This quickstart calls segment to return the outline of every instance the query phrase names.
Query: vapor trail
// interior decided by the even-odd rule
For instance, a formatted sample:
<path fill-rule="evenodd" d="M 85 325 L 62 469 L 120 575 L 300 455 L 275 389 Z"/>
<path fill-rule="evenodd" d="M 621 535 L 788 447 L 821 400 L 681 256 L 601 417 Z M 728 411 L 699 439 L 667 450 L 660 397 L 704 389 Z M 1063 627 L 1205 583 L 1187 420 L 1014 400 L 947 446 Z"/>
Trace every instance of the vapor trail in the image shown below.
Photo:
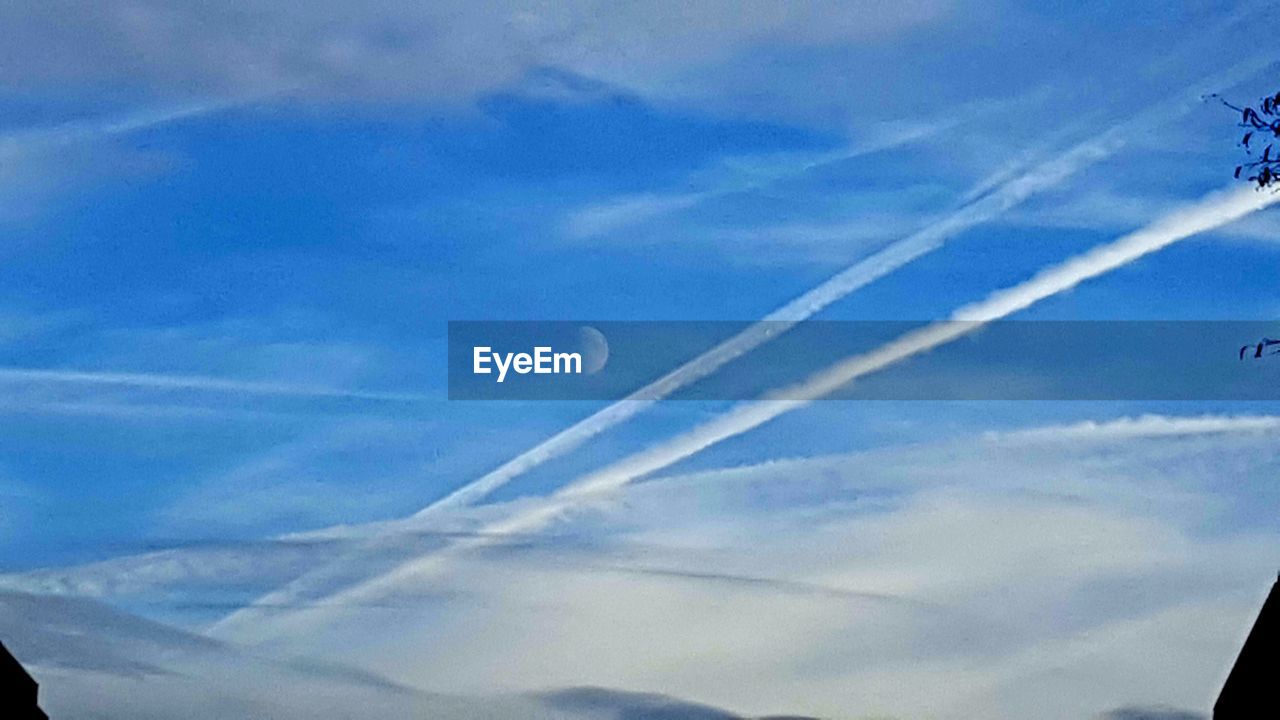
<path fill-rule="evenodd" d="M 943 245 L 947 240 L 1012 208 L 1035 193 L 1059 184 L 1080 170 L 1114 153 L 1124 142 L 1129 122 L 1074 146 L 1056 158 L 1001 184 L 998 188 L 965 205 L 944 218 L 868 256 L 722 342 L 633 393 L 578 422 L 414 514 L 417 519 L 448 508 L 473 503 L 533 468 L 576 448 L 597 435 L 640 414 L 656 402 L 709 375 L 731 361 L 768 342 L 846 296 Z"/>
<path fill-rule="evenodd" d="M 630 195 L 580 210 L 571 216 L 565 226 L 566 233 L 579 238 L 592 237 L 699 205 L 707 201 L 764 189 L 775 183 L 806 174 L 818 169 L 924 140 L 1024 101 L 1026 96 L 998 102 L 980 101 L 961 108 L 954 108 L 944 116 L 921 122 L 898 122 L 890 132 L 881 132 L 854 144 L 834 151 L 802 157 L 798 162 L 769 163 L 762 167 L 758 162 L 722 162 L 725 166 L 746 173 L 747 179 L 717 184 L 706 189 L 679 193 Z"/>
<path fill-rule="evenodd" d="M 441 552 L 406 562 L 388 573 L 329 596 L 322 604 L 330 608 L 372 601 L 413 580 L 423 579 L 459 553 L 493 544 L 492 536 L 536 531 L 581 506 L 602 500 L 631 482 L 672 465 L 722 441 L 747 432 L 771 420 L 816 401 L 856 379 L 951 342 L 986 325 L 1184 239 L 1224 225 L 1280 201 L 1280 193 L 1266 193 L 1243 187 L 1236 190 L 1214 193 L 1143 228 L 1042 271 L 1023 283 L 992 293 L 984 300 L 959 308 L 949 318 L 909 332 L 872 351 L 848 357 L 794 385 L 771 392 L 762 400 L 742 403 L 698 427 L 571 482 L 540 503 L 486 526 L 480 535 L 465 539 Z M 238 612 L 211 628 L 215 633 L 231 630 L 248 615 Z M 289 623 L 312 619 L 318 608 L 296 614 Z"/>
<path fill-rule="evenodd" d="M 579 421 L 417 512 L 412 518 L 419 520 L 443 510 L 471 504 L 545 462 L 574 450 L 592 438 L 644 412 L 654 403 L 717 371 L 720 367 L 768 342 L 841 299 L 943 245 L 958 234 L 1001 215 L 1037 193 L 1061 184 L 1078 172 L 1118 152 L 1131 138 L 1150 132 L 1153 124 L 1168 123 L 1200 105 L 1205 92 L 1235 84 L 1274 64 L 1270 58 L 1250 58 L 1079 143 L 1045 162 L 1024 158 L 1023 162 L 1036 164 L 1007 167 L 978 182 L 964 197 L 962 205 L 945 217 L 859 261 L 736 334 L 642 388 Z"/>
<path fill-rule="evenodd" d="M 223 110 L 252 101 L 242 98 L 231 100 L 197 102 L 164 108 L 146 110 L 123 116 L 113 118 L 71 121 L 48 127 L 19 130 L 0 134 L 0 158 L 8 158 L 24 153 L 100 138 L 125 134 Z"/>
<path fill-rule="evenodd" d="M 1115 127 L 1073 147 L 1052 160 L 1010 178 L 995 186 L 987 179 L 977 185 L 985 194 L 955 210 L 948 216 L 867 257 L 722 342 L 638 390 L 579 421 L 406 518 L 385 523 L 371 533 L 366 549 L 372 550 L 389 541 L 401 530 L 416 529 L 442 513 L 476 502 L 506 484 L 546 462 L 573 451 L 596 436 L 642 413 L 660 400 L 713 373 L 726 364 L 781 335 L 833 303 L 944 244 L 948 239 L 1009 209 L 1036 192 L 1057 185 L 1081 169 L 1114 153 L 1129 134 L 1129 123 Z M 292 602 L 298 593 L 345 574 L 356 553 L 349 551 L 328 564 L 299 577 L 258 599 L 265 604 Z M 241 621 L 244 610 L 225 617 L 215 628 Z"/>
<path fill-rule="evenodd" d="M 576 449 L 598 435 L 642 413 L 658 401 L 711 374 L 724 365 L 779 336 L 844 297 L 945 244 L 949 239 L 1014 207 L 1036 193 L 1062 183 L 1077 172 L 1115 153 L 1132 137 L 1150 131 L 1152 124 L 1179 117 L 1196 105 L 1207 88 L 1236 84 L 1272 61 L 1250 59 L 1174 97 L 1073 146 L 1050 160 L 1039 162 L 1030 169 L 1008 166 L 980 181 L 964 197 L 963 204 L 946 217 L 866 257 L 733 336 L 640 389 L 581 420 L 406 518 L 380 523 L 368 540 L 371 549 L 401 531 L 416 529 L 443 512 L 472 504 L 532 469 Z M 259 599 L 263 602 L 287 602 L 310 584 L 344 575 L 351 552 L 320 568 L 305 574 Z M 241 613 L 234 613 L 214 626 L 236 622 Z"/>
<path fill-rule="evenodd" d="M 299 385 L 233 380 L 215 377 L 69 370 L 14 368 L 0 368 L 0 384 L 8 382 L 72 384 L 115 385 L 147 388 L 164 391 L 199 391 L 254 395 L 265 395 L 403 402 L 419 402 L 432 399 L 424 395 L 351 391 L 320 386 Z"/>
<path fill-rule="evenodd" d="M 647 410 L 654 403 L 709 375 L 731 361 L 776 338 L 841 299 L 930 252 L 966 230 L 997 217 L 1037 193 L 1059 185 L 1078 172 L 1118 151 L 1132 137 L 1150 131 L 1153 122 L 1170 121 L 1197 105 L 1204 91 L 1227 78 L 1233 83 L 1257 70 L 1259 62 L 1250 61 L 1079 143 L 1052 158 L 1016 172 L 1007 167 L 978 183 L 965 197 L 965 203 L 945 217 L 859 261 L 736 334 L 642 388 L 583 419 L 419 511 L 413 517 L 420 519 L 445 509 L 473 503 L 517 477 L 584 444 L 592 438 Z"/>

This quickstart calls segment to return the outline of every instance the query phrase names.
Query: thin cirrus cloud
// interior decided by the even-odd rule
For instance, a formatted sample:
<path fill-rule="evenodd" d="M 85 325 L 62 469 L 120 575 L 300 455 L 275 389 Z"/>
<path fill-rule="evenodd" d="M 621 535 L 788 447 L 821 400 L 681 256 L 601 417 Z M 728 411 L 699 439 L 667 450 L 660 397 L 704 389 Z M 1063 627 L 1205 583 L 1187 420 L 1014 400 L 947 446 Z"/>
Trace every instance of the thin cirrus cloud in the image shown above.
<path fill-rule="evenodd" d="M 304 609 L 340 613 L 343 621 L 273 640 L 252 632 L 256 658 L 305 651 L 314 657 L 335 657 L 409 687 L 483 694 L 495 673 L 513 690 L 593 685 L 662 691 L 712 706 L 824 716 L 853 712 L 905 717 L 983 717 L 1014 706 L 1019 717 L 1045 718 L 1044 697 L 1068 698 L 1072 717 L 1090 717 L 1155 696 L 1176 707 L 1200 708 L 1257 604 L 1248 581 L 1274 552 L 1273 530 L 1240 526 L 1205 536 L 1202 524 L 1220 502 L 1217 476 L 1226 463 L 1247 476 L 1273 474 L 1277 436 L 1274 417 L 1206 415 L 1125 417 L 1093 427 L 1095 442 L 1063 441 L 1054 432 L 1076 433 L 1081 423 L 1041 427 L 1035 438 L 1020 430 L 970 438 L 663 477 L 628 486 L 620 502 L 575 518 L 573 535 L 592 542 L 496 537 L 446 574 L 377 602 L 324 598 L 258 609 L 264 614 L 287 616 Z M 228 699 L 253 693 L 259 681 L 311 687 L 295 674 L 258 664 L 251 683 L 213 658 L 179 665 L 187 674 L 209 678 Z M 141 601 L 182 598 L 181 561 L 172 554 L 132 573 Z M 218 563 L 214 547 L 187 563 L 190 572 L 206 572 L 207 594 L 249 579 Z M 97 675 L 57 677 L 49 683 L 81 704 L 122 682 Z M 277 548 L 240 547 L 244 569 L 263 571 Z M 149 707 L 167 685 L 160 677 L 123 707 Z M 319 542 L 279 572 L 292 572 L 336 547 Z M 129 652 L 136 644 L 107 636 L 96 646 Z M 44 602 L 48 624 L 65 628 L 54 603 Z M 97 621 L 85 631 L 86 643 L 106 631 Z M 906 683 L 922 690 L 908 695 L 886 693 Z M 956 662 L 966 666 L 965 682 L 954 682 Z"/>
<path fill-rule="evenodd" d="M 266 96 L 256 96 L 217 100 L 199 100 L 148 108 L 122 115 L 72 120 L 47 126 L 0 131 L 0 221 L 28 216 L 48 196 L 66 193 L 69 186 L 83 179 L 150 167 L 151 163 L 136 163 L 133 156 L 115 156 L 114 151 L 107 149 L 107 160 L 96 158 L 90 161 L 82 157 L 62 157 L 69 149 L 87 146 L 95 152 L 103 151 L 102 145 L 110 139 L 210 115 L 253 102 Z"/>
<path fill-rule="evenodd" d="M 0 158 L 10 159 L 28 153 L 44 151 L 71 144 L 97 140 L 132 133 L 218 112 L 245 104 L 246 100 L 227 100 L 223 101 L 204 101 L 144 110 L 122 116 L 70 121 L 52 126 L 11 131 L 0 135 Z"/>
<path fill-rule="evenodd" d="M 568 237 L 581 240 L 599 237 L 734 194 L 749 193 L 826 167 L 919 142 L 990 115 L 1007 111 L 1034 98 L 1041 98 L 1042 92 L 1033 93 L 1003 101 L 978 101 L 953 110 L 943 117 L 920 121 L 887 124 L 888 128 L 869 133 L 865 139 L 834 151 L 814 155 L 758 158 L 736 158 L 725 162 L 712 174 L 728 176 L 708 183 L 705 188 L 690 192 L 641 194 L 614 198 L 572 211 L 562 225 Z M 992 189 L 985 180 L 969 192 Z"/>
<path fill-rule="evenodd" d="M 566 484 L 543 501 L 485 527 L 485 533 L 534 532 L 564 517 L 576 508 L 598 502 L 636 480 L 655 473 L 727 439 L 749 431 L 839 389 L 854 380 L 963 337 L 981 327 L 1196 234 L 1212 230 L 1280 201 L 1280 195 L 1245 188 L 1213 193 L 1130 234 L 1045 269 L 1023 283 L 992 293 L 984 300 L 956 310 L 949 321 L 938 322 L 910 332 L 870 352 L 845 359 L 791 387 L 779 389 L 759 401 L 744 403 L 697 427 Z M 377 599 L 440 571 L 458 554 L 486 545 L 487 539 L 477 538 L 457 543 L 446 551 L 411 560 L 392 570 L 330 596 L 340 604 Z M 248 626 L 261 633 L 260 614 L 247 610 L 234 613 L 213 627 L 213 631 L 243 634 Z M 302 611 L 289 618 L 266 618 L 275 630 L 299 623 L 311 625 L 325 617 L 323 610 Z"/>
<path fill-rule="evenodd" d="M 63 12 L 58 5 L 7 6 L 0 10 L 0 25 L 11 30 L 13 48 L 0 73 L 0 84 L 21 85 L 66 79 L 127 80 L 166 90 L 196 87 L 213 92 L 243 92 L 284 85 L 305 85 L 308 94 L 320 98 L 411 98 L 417 101 L 465 102 L 514 84 L 537 68 L 556 67 L 631 86 L 661 84 L 661 80 L 742 52 L 763 41 L 803 46 L 880 37 L 941 18 L 952 4 L 946 0 L 906 0 L 891 5 L 863 1 L 826 6 L 823 12 L 765 2 L 705 2 L 694 6 L 659 3 L 616 8 L 604 14 L 589 0 L 534 6 L 516 3 L 478 4 L 454 0 L 426 5 L 380 0 L 355 4 L 326 4 L 323 12 L 281 1 L 213 7 L 191 1 L 156 5 L 113 0 Z M 477 58 L 476 46 L 489 49 Z"/>
<path fill-rule="evenodd" d="M 704 703 L 759 713 L 790 711 L 818 716 L 991 717 L 999 707 L 1018 717 L 1088 717 L 1153 696 L 1179 707 L 1201 707 L 1258 600 L 1246 589 L 1274 550 L 1274 531 L 1261 522 L 1204 535 L 1203 521 L 1215 512 L 1219 468 L 1234 457 L 1239 472 L 1263 477 L 1275 467 L 1276 430 L 1258 431 L 1255 417 L 1162 418 L 1189 433 L 1173 439 L 1149 417 L 1103 424 L 1096 443 L 967 438 L 659 478 L 628 486 L 614 501 L 568 519 L 570 536 L 597 542 L 484 543 L 444 573 L 396 588 L 394 614 L 371 603 L 322 597 L 313 608 L 264 608 L 265 613 L 285 617 L 311 609 L 342 620 L 275 637 L 256 625 L 243 637 L 278 653 L 350 647 L 352 662 L 396 675 L 402 682 L 467 691 L 500 676 L 514 688 L 546 688 L 571 683 L 657 689 Z M 1133 422 L 1154 431 L 1150 437 L 1134 437 Z M 1210 428 L 1217 427 L 1240 427 L 1227 438 Z"/>
<path fill-rule="evenodd" d="M 420 394 L 358 391 L 311 385 L 235 380 L 217 377 L 60 369 L 8 368 L 0 368 L 0 383 L 98 385 L 113 385 L 165 391 L 184 391 L 226 393 L 237 395 L 283 396 L 322 399 L 347 399 L 383 402 L 428 402 L 434 399 L 429 396 Z"/>
<path fill-rule="evenodd" d="M 215 588 L 223 584 L 251 587 L 279 583 L 323 564 L 334 555 L 354 551 L 367 535 L 359 526 L 345 526 L 327 531 L 315 531 L 259 541 L 189 543 L 141 554 L 124 555 L 72 568 L 47 569 L 3 576 L 0 586 L 31 592 L 107 597 L 142 597 L 151 592 L 184 588 Z M 1280 429 L 1280 417 L 1264 415 L 1225 415 L 1173 416 L 1149 415 L 984 433 L 976 438 L 992 449 L 1071 447 L 1076 448 L 1167 438 L 1206 438 L 1232 436 L 1263 441 Z M 435 551 L 452 541 L 480 539 L 494 546 L 525 544 L 537 547 L 556 541 L 556 536 L 536 533 L 488 532 L 478 528 L 493 519 L 492 512 L 477 512 L 471 517 L 455 516 L 452 523 L 437 530 L 399 533 L 397 546 L 387 546 L 385 556 L 365 556 L 365 569 L 411 554 Z M 841 464 L 850 462 L 848 455 L 771 461 L 758 465 L 663 477 L 659 485 L 668 492 L 683 486 L 748 485 L 776 475 L 807 476 L 838 472 Z M 620 561 L 598 567 L 613 572 L 671 572 L 671 568 L 630 564 Z M 905 450 L 889 446 L 858 462 L 865 465 L 873 458 L 898 457 Z M 283 608 L 315 605 L 308 599 L 293 603 L 264 603 L 268 607 Z M 772 581 L 764 577 L 739 576 L 736 580 L 746 583 Z M 814 586 L 816 593 L 834 589 Z"/>

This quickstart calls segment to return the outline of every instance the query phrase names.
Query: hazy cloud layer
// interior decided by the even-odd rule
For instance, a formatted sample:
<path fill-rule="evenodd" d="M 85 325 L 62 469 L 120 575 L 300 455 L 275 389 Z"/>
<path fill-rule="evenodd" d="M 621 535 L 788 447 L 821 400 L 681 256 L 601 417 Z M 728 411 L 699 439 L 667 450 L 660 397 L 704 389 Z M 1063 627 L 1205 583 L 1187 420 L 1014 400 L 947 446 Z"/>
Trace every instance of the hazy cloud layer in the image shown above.
<path fill-rule="evenodd" d="M 665 693 L 738 713 L 837 716 L 1078 718 L 1100 716 L 1117 708 L 1208 708 L 1277 563 L 1274 531 L 1264 519 L 1280 509 L 1280 498 L 1267 487 L 1232 479 L 1273 475 L 1280 442 L 1273 417 L 1148 417 L 985 435 L 975 439 L 796 460 L 650 480 L 541 537 L 514 538 L 468 554 L 428 584 L 404 588 L 384 605 L 328 608 L 333 622 L 264 643 L 253 654 L 339 661 L 387 683 L 450 695 L 485 696 L 588 685 Z M 136 642 L 102 641 L 81 653 L 101 664 L 124 664 L 104 652 L 167 643 L 171 633 L 94 611 L 89 625 L 126 628 Z M 81 600 L 35 606 L 14 600 L 9 615 L 37 627 L 91 614 Z M 172 575 L 133 588 L 134 598 L 161 598 L 202 585 L 177 567 Z M 555 712 L 578 712 L 615 695 L 580 691 L 558 696 Z M 276 547 L 240 548 L 245 564 L 270 568 Z M 665 699 L 627 698 L 635 712 L 666 708 Z M 1229 532 L 1203 530 L 1224 514 L 1240 518 Z M 63 675 L 53 681 L 96 692 Z M 186 560 L 194 571 L 207 562 L 195 554 Z"/>
<path fill-rule="evenodd" d="M 141 82 L 170 88 L 242 91 L 295 89 L 307 95 L 466 100 L 515 83 L 543 67 L 554 67 L 624 84 L 645 84 L 687 73 L 690 65 L 705 65 L 725 59 L 752 46 L 772 43 L 810 45 L 873 38 L 937 18 L 950 6 L 942 0 L 913 0 L 895 3 L 866 2 L 789 6 L 766 2 L 643 3 L 618 5 L 585 0 L 563 3 L 517 2 L 404 3 L 400 1 L 292 3 L 168 3 L 114 0 L 106 3 L 59 2 L 7 6 L 0 19 L 13 42 L 6 43 L 0 82 L 19 87 L 51 82 Z"/>
<path fill-rule="evenodd" d="M 1205 714 L 1162 706 L 1143 707 L 1139 706 L 1128 706 L 1123 708 L 1119 708 L 1105 714 L 1104 720 L 1203 720 L 1209 716 Z"/>
<path fill-rule="evenodd" d="M 91 717 L 106 720 L 164 719 L 179 716 L 201 720 L 212 720 L 235 716 L 307 720 L 364 717 L 441 717 L 496 720 L 732 720 L 740 715 L 670 697 L 598 688 L 574 688 L 523 695 L 453 696 L 424 693 L 345 664 L 341 658 L 274 659 L 125 613 L 89 600 L 0 591 L 0 635 L 41 684 L 41 706 L 55 717 Z"/>
<path fill-rule="evenodd" d="M 1055 720 L 1191 720 L 1204 717 L 1276 568 L 1280 418 L 1197 406 L 1179 417 L 1110 406 L 1089 422 L 1083 409 L 810 407 L 696 458 L 563 509 L 542 502 L 563 483 L 705 420 L 716 407 L 667 407 L 507 486 L 495 502 L 402 522 L 398 518 L 574 422 L 576 408 L 431 403 L 435 323 L 457 315 L 757 317 L 830 273 L 972 201 L 1003 206 L 1000 187 L 1049 188 L 1010 213 L 983 213 L 944 249 L 832 307 L 833 315 L 928 318 L 1026 278 L 1097 242 L 1143 226 L 1229 178 L 1236 128 L 1199 91 L 1255 92 L 1229 65 L 1264 67 L 1239 48 L 1266 47 L 1265 1 L 1158 6 L 935 0 L 835 3 L 480 3 L 56 1 L 0 7 L 0 97 L 10 129 L 0 134 L 0 217 L 6 306 L 0 307 L 1 539 L 15 571 L 0 574 L 0 636 L 34 670 L 54 718 L 405 717 L 709 720 L 763 716 Z M 1257 313 L 1269 295 L 1252 279 L 1276 246 L 1272 209 L 1055 300 L 1049 315 Z M 427 571 L 363 599 L 343 592 L 424 557 Z M 1122 153 L 1095 133 L 1120 121 L 1139 127 Z M 1166 103 L 1208 76 L 1178 113 Z M 537 517 L 523 532 L 502 521 Z"/>

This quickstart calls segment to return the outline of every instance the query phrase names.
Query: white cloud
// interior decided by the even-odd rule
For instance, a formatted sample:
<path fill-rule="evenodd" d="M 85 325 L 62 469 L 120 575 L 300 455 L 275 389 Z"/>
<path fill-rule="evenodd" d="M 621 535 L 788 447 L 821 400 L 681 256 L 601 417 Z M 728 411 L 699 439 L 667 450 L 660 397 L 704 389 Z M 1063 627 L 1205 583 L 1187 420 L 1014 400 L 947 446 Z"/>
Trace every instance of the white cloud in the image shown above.
<path fill-rule="evenodd" d="M 1100 424 L 1086 443 L 1064 441 L 1082 434 L 1079 426 L 834 457 L 800 460 L 644 482 L 560 526 L 576 542 L 524 541 L 471 549 L 430 580 L 398 587 L 394 621 L 382 611 L 358 607 L 334 608 L 304 633 L 242 633 L 268 647 L 316 653 L 327 647 L 349 647 L 359 664 L 410 684 L 472 693 L 497 681 L 512 690 L 584 683 L 662 692 L 750 712 L 801 712 L 824 716 L 993 717 L 1007 712 L 1023 718 L 1078 718 L 1137 703 L 1207 708 L 1277 562 L 1273 529 L 1219 520 L 1230 501 L 1274 506 L 1277 499 L 1223 486 L 1216 474 L 1257 478 L 1276 462 L 1277 432 L 1260 418 L 1146 418 Z"/>
<path fill-rule="evenodd" d="M 277 660 L 142 619 L 87 600 L 0 592 L 0 631 L 8 647 L 40 683 L 40 705 L 53 717 L 93 717 L 107 720 L 187 718 L 265 717 L 295 719 L 358 717 L 460 717 L 495 720 L 559 717 L 534 698 L 441 696 L 418 692 L 344 664 L 341 657 L 288 661 Z"/>
<path fill-rule="evenodd" d="M 486 529 L 495 533 L 538 531 L 575 509 L 592 504 L 638 480 L 807 405 L 864 376 L 963 337 L 981 327 L 1196 234 L 1219 227 L 1280 201 L 1280 195 L 1259 193 L 1248 187 L 1209 195 L 1120 238 L 1046 268 L 1024 282 L 991 293 L 983 300 L 957 309 L 948 321 L 937 322 L 907 333 L 867 353 L 847 357 L 802 381 L 766 394 L 761 400 L 741 403 L 699 425 L 563 485 L 540 505 L 515 513 Z M 333 596 L 346 601 L 381 597 L 402 583 L 413 583 L 440 570 L 443 556 L 428 556 L 410 562 Z M 460 496 L 482 492 L 485 484 L 501 485 L 501 474 L 523 463 L 539 460 L 561 437 L 590 436 L 583 427 L 602 422 L 593 416 L 483 478 L 444 499 L 449 505 Z M 783 308 L 805 308 L 841 292 L 847 281 L 844 275 L 856 278 L 862 270 L 857 266 Z M 613 423 L 610 413 L 635 413 L 644 406 L 617 403 L 606 409 L 604 422 Z M 228 626 L 241 623 L 254 614 L 246 612 L 227 619 Z M 701 362 L 701 357 L 676 372 Z"/>
<path fill-rule="evenodd" d="M 554 67 L 629 86 L 650 86 L 762 43 L 809 45 L 877 37 L 936 18 L 950 5 L 942 0 L 810 4 L 802 7 L 766 2 L 662 2 L 620 6 L 587 0 L 560 3 L 520 2 L 488 3 L 453 2 L 424 4 L 385 0 L 357 3 L 326 0 L 311 4 L 230 2 L 217 4 L 140 2 L 56 3 L 34 6 L 6 6 L 0 21 L 15 44 L 0 81 L 13 86 L 54 81 L 123 80 L 161 86 L 254 92 L 299 86 L 312 95 L 466 100 L 516 82 L 532 70 Z"/>
<path fill-rule="evenodd" d="M 987 439 L 994 441 L 1049 441 L 1070 442 L 1091 441 L 1098 442 L 1129 438 L 1171 437 L 1244 432 L 1273 432 L 1280 428 L 1280 416 L 1238 416 L 1206 415 L 1198 417 L 1175 417 L 1160 415 L 1144 415 L 1133 418 L 1125 418 L 1104 422 L 1086 421 L 1066 426 L 988 434 Z"/>
<path fill-rule="evenodd" d="M 1206 709 L 1280 561 L 1274 528 L 1239 514 L 1274 517 L 1280 498 L 1249 478 L 1273 476 L 1280 453 L 1280 426 L 1272 416 L 1140 416 L 999 433 L 843 455 L 798 459 L 649 480 L 562 522 L 554 535 L 509 537 L 456 555 L 446 571 L 418 584 L 404 584 L 381 604 L 332 607 L 304 632 L 267 633 L 277 627 L 264 622 L 242 636 L 261 645 L 253 654 L 334 659 L 419 690 L 474 696 L 586 684 L 662 693 L 752 713 L 781 712 L 836 716 L 1080 718 L 1131 705 Z M 145 597 L 173 597 L 186 588 L 205 593 L 251 579 L 253 571 L 278 577 L 302 570 L 335 550 L 332 542 L 275 547 L 178 551 L 121 565 L 92 568 L 108 591 L 113 573 Z M 92 698 L 137 683 L 63 670 L 50 682 Z M 182 666 L 220 692 L 241 678 L 214 664 Z M 259 667 L 263 681 L 310 687 L 308 680 Z M 154 692 L 124 694 L 164 698 L 174 685 L 158 683 Z M 496 505 L 484 511 L 500 517 L 511 509 Z M 309 709 L 306 699 L 281 699 Z"/>
<path fill-rule="evenodd" d="M 27 384 L 69 384 L 114 385 L 170 390 L 204 391 L 242 395 L 276 395 L 318 398 L 341 398 L 401 402 L 421 402 L 435 399 L 422 395 L 373 392 L 281 383 L 238 380 L 201 376 L 63 369 L 19 368 L 0 368 L 0 382 Z"/>
<path fill-rule="evenodd" d="M 1024 96 L 998 101 L 978 101 L 952 109 L 943 116 L 926 120 L 909 119 L 881 123 L 861 133 L 860 139 L 844 147 L 821 153 L 798 153 L 729 157 L 720 159 L 711 167 L 699 171 L 686 182 L 698 189 L 664 193 L 658 192 L 614 197 L 571 211 L 563 223 L 565 234 L 576 240 L 593 239 L 739 193 L 754 193 L 825 168 L 829 168 L 876 153 L 923 141 L 984 117 L 1026 106 L 1029 100 L 1040 99 L 1041 93 L 1030 93 Z"/>

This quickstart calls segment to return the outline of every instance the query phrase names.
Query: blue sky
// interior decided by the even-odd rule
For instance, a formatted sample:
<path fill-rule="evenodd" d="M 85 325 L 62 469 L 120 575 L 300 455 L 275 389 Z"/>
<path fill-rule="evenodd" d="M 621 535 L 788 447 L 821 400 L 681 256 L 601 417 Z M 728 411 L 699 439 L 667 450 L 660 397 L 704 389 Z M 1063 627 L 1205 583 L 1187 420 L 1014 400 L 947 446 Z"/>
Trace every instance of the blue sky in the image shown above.
<path fill-rule="evenodd" d="M 1277 562 L 1276 495 L 1263 481 L 1280 455 L 1280 425 L 1269 402 L 819 402 L 718 442 L 506 544 L 469 541 L 552 498 L 557 489 L 722 416 L 731 402 L 664 402 L 515 477 L 481 502 L 407 526 L 401 520 L 605 407 L 607 403 L 447 401 L 446 323 L 451 320 L 756 320 L 901 239 L 944 226 L 977 199 L 986 210 L 931 251 L 827 305 L 816 319 L 930 321 L 1176 213 L 1227 187 L 1240 151 L 1231 113 L 1198 97 L 1212 91 L 1246 101 L 1274 88 L 1278 58 L 1265 54 L 1268 2 L 1155 5 L 926 0 L 778 7 L 769 3 L 490 5 L 333 2 L 317 4 L 75 3 L 0 11 L 0 324 L 0 638 L 32 657 L 54 711 L 159 712 L 183 693 L 142 667 L 167 642 L 219 698 L 242 682 L 234 659 L 247 652 L 293 687 L 276 710 L 305 714 L 311 685 L 332 677 L 284 659 L 338 660 L 361 692 L 400 711 L 454 701 L 492 715 L 590 717 L 604 706 L 553 693 L 597 685 L 621 708 L 652 692 L 747 713 L 786 712 L 838 717 L 1054 717 L 1037 700 L 1067 691 L 1079 699 L 1064 717 L 1101 716 L 1123 706 L 1205 709 Z M 1045 297 L 1013 319 L 1273 320 L 1280 312 L 1273 281 L 1280 251 L 1276 209 L 1259 209 Z M 325 605 L 406 562 L 440 556 L 440 566 L 368 604 Z M 297 595 L 231 628 L 220 620 L 293 581 Z M 75 644 L 61 630 L 80 621 L 119 653 Z M 790 617 L 789 633 L 763 632 L 753 617 Z M 1167 665 L 1133 665 L 1151 647 L 1170 648 Z M 907 699 L 890 689 L 926 681 L 937 690 Z M 1103 668 L 1132 676 L 1130 688 L 1098 681 Z M 1007 618 L 989 612 L 1003 590 L 1012 598 Z M 709 668 L 738 657 L 732 679 Z"/>

